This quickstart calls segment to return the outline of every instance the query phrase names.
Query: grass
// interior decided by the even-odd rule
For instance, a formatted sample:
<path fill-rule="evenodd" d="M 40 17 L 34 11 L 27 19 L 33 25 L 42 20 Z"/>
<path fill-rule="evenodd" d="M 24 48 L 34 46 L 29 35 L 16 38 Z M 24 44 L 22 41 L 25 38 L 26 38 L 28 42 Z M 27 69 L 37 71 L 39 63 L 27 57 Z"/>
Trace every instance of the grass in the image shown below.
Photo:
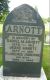
<path fill-rule="evenodd" d="M 0 24 L 0 33 L 2 33 L 3 25 L 4 24 Z"/>
<path fill-rule="evenodd" d="M 2 36 L 3 24 L 0 23 L 0 37 L 2 37 Z"/>
<path fill-rule="evenodd" d="M 47 77 L 47 80 L 50 80 L 50 52 L 49 54 L 50 50 L 50 46 L 46 45 L 48 46 L 45 45 L 43 49 L 43 59 L 42 64 Z M 2 65 L 2 47 L 0 47 L 0 65 Z"/>
<path fill-rule="evenodd" d="M 0 47 L 0 67 L 2 64 L 2 47 Z"/>
<path fill-rule="evenodd" d="M 42 60 L 43 63 L 42 64 L 47 77 L 47 80 L 50 80 L 50 46 L 46 46 L 46 44 L 43 49 L 43 62 Z"/>

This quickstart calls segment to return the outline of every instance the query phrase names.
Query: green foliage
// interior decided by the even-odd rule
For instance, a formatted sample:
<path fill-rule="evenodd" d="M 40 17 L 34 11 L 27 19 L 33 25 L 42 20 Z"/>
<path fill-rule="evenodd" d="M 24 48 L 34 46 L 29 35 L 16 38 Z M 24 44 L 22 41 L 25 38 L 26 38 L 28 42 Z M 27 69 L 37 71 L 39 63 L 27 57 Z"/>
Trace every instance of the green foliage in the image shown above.
<path fill-rule="evenodd" d="M 45 35 L 48 35 L 50 33 L 47 31 L 45 31 Z"/>
<path fill-rule="evenodd" d="M 50 22 L 50 17 L 46 20 L 49 22 Z"/>
<path fill-rule="evenodd" d="M 7 14 L 8 14 L 9 10 L 8 9 L 8 5 L 9 1 L 7 0 L 0 0 L 0 21 L 4 21 Z"/>
<path fill-rule="evenodd" d="M 47 23 L 47 18 L 42 18 L 43 22 L 46 23 Z"/>
<path fill-rule="evenodd" d="M 45 23 L 50 22 L 50 17 L 46 18 L 42 18 L 43 22 Z"/>
<path fill-rule="evenodd" d="M 0 22 L 4 22 L 8 14 L 7 12 L 7 14 L 5 13 L 6 14 L 2 15 Z"/>

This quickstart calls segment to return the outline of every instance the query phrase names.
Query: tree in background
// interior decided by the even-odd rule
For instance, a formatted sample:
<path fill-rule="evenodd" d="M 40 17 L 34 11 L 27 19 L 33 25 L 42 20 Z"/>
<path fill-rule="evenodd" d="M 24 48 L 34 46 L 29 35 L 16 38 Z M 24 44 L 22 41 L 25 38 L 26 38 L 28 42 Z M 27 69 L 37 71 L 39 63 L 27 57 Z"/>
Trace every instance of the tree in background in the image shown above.
<path fill-rule="evenodd" d="M 9 1 L 7 0 L 0 0 L 0 21 L 3 21 L 3 23 L 9 11 L 8 9 L 8 5 Z"/>
<path fill-rule="evenodd" d="M 48 17 L 47 21 L 50 22 L 50 17 Z"/>

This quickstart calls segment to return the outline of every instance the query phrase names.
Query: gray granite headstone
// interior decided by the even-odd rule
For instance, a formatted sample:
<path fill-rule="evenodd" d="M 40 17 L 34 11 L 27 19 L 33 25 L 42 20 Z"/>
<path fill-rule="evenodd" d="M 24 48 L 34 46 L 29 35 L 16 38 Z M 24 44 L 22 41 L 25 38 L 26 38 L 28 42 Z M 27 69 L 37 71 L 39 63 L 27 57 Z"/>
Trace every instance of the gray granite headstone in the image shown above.
<path fill-rule="evenodd" d="M 10 13 L 9 14 L 6 19 L 3 27 L 3 75 L 6 76 L 27 76 L 34 77 L 32 76 L 36 77 L 39 77 L 41 72 L 42 57 L 43 49 L 44 33 L 44 25 L 42 20 L 38 12 L 35 10 L 30 6 L 26 4 L 24 4 L 16 8 Z"/>

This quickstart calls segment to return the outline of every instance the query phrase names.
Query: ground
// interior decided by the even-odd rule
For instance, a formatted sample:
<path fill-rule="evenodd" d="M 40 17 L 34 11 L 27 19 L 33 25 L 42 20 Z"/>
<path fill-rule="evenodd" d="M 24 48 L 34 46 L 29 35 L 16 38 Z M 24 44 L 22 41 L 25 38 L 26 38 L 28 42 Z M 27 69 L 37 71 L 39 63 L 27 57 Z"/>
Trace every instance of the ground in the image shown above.
<path fill-rule="evenodd" d="M 50 46 L 46 45 L 45 45 L 43 49 L 43 59 L 42 64 L 47 77 L 47 80 L 50 80 Z"/>

